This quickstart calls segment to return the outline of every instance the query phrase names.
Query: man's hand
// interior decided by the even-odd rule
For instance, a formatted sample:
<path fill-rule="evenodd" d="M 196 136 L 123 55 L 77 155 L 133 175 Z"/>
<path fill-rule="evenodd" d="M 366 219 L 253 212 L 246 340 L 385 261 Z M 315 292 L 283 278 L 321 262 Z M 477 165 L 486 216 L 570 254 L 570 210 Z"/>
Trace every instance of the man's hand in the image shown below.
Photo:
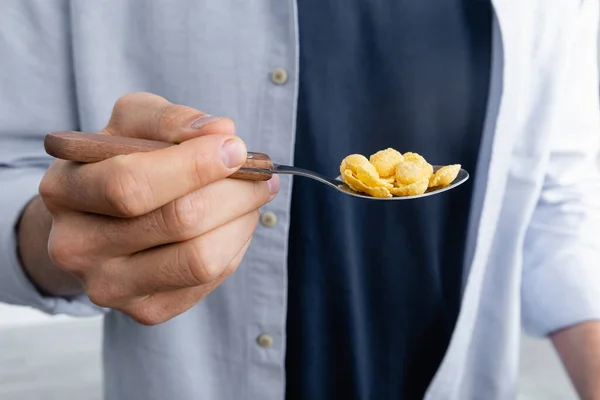
<path fill-rule="evenodd" d="M 272 200 L 280 187 L 276 176 L 268 182 L 246 181 L 226 178 L 245 162 L 247 153 L 244 143 L 236 137 L 233 122 L 227 119 L 215 119 L 191 108 L 172 104 L 160 97 L 150 94 L 138 93 L 125 96 L 116 103 L 109 124 L 101 133 L 174 142 L 180 145 L 151 152 L 120 156 L 93 164 L 80 164 L 59 160 L 50 167 L 40 185 L 40 195 L 53 220 L 48 242 L 48 254 L 54 265 L 80 279 L 92 302 L 100 306 L 118 309 L 144 324 L 161 323 L 191 308 L 226 279 L 240 264 L 257 225 L 259 207 Z M 27 253 L 27 249 L 21 244 L 21 254 Z"/>
<path fill-rule="evenodd" d="M 600 400 L 600 321 L 593 321 L 580 324 L 557 331 L 550 335 L 552 341 L 560 356 L 573 384 L 581 399 L 588 400 Z"/>

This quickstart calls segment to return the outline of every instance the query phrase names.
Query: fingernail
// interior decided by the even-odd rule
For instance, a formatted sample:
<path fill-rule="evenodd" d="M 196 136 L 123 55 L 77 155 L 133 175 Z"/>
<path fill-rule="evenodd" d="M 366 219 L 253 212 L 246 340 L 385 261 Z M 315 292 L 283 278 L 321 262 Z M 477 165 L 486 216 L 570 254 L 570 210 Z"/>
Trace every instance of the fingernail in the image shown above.
<path fill-rule="evenodd" d="M 228 139 L 223 145 L 221 151 L 221 155 L 223 163 L 229 168 L 233 168 L 237 167 L 241 165 L 246 161 L 247 153 L 246 148 L 244 144 L 241 140 L 237 139 Z"/>
<path fill-rule="evenodd" d="M 206 114 L 205 115 L 193 122 L 190 126 L 193 129 L 199 129 L 209 124 L 217 121 L 221 119 L 221 117 L 216 117 Z"/>
<path fill-rule="evenodd" d="M 273 195 L 277 194 L 280 188 L 280 180 L 278 175 L 277 174 L 273 174 L 272 176 L 267 182 L 269 189 L 270 194 Z"/>

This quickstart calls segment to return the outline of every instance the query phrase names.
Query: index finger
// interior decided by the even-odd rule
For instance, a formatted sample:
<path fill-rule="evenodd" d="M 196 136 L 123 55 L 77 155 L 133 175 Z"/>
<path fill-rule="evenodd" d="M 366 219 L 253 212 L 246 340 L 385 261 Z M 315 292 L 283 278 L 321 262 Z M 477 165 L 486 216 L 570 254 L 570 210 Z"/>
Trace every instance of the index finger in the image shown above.
<path fill-rule="evenodd" d="M 107 125 L 100 133 L 115 136 L 124 136 L 128 137 L 154 140 L 173 143 L 180 143 L 194 137 L 221 133 L 235 136 L 235 126 L 230 119 L 215 117 L 188 106 L 172 103 L 160 96 L 154 94 L 141 92 L 142 93 L 130 93 L 123 96 L 116 101 L 112 111 L 110 119 Z"/>
<path fill-rule="evenodd" d="M 247 151 L 244 142 L 238 137 L 227 134 L 212 134 L 187 140 L 181 144 L 154 151 L 117 156 L 97 163 L 89 164 L 66 163 L 58 172 L 61 176 L 51 181 L 58 186 L 46 189 L 52 191 L 54 202 L 68 209 L 120 217 L 137 217 L 159 208 L 168 203 L 218 180 L 226 178 L 234 172 L 246 161 Z"/>

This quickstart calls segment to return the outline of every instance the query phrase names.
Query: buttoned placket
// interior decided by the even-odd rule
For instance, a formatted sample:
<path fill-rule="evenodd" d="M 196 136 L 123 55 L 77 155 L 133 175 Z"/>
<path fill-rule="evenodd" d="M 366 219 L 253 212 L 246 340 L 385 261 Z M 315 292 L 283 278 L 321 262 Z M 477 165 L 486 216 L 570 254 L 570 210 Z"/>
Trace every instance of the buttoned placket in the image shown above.
<path fill-rule="evenodd" d="M 291 180 L 290 176 L 280 175 L 281 185 L 278 195 L 260 210 L 259 225 L 255 231 L 251 253 L 248 259 L 248 313 L 249 329 L 247 338 L 249 342 L 248 399 L 283 399 L 285 395 L 285 333 L 287 305 L 287 247 L 291 190 Z M 298 67 L 297 54 L 297 17 L 295 0 L 273 1 L 271 7 L 277 10 L 278 19 L 267 28 L 271 36 L 265 58 L 260 61 L 263 66 L 264 91 L 261 98 L 256 135 L 260 147 L 259 151 L 267 153 L 278 164 L 293 164 L 293 153 L 295 129 Z"/>

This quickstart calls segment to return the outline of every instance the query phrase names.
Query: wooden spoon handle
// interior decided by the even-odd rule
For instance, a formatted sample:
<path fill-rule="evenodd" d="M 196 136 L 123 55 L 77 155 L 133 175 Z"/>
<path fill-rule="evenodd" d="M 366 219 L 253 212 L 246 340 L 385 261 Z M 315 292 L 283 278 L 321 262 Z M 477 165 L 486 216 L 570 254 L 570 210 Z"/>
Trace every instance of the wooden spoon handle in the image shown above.
<path fill-rule="evenodd" d="M 158 141 L 114 136 L 73 131 L 51 132 L 45 138 L 44 145 L 46 153 L 58 159 L 83 163 L 92 163 L 102 161 L 118 155 L 124 155 L 139 152 L 147 152 L 165 148 L 176 144 Z M 252 171 L 257 169 L 271 171 L 274 166 L 269 156 L 263 153 L 248 152 L 248 159 L 241 168 L 229 177 L 233 178 L 260 181 L 265 181 L 271 178 L 272 173 Z"/>

